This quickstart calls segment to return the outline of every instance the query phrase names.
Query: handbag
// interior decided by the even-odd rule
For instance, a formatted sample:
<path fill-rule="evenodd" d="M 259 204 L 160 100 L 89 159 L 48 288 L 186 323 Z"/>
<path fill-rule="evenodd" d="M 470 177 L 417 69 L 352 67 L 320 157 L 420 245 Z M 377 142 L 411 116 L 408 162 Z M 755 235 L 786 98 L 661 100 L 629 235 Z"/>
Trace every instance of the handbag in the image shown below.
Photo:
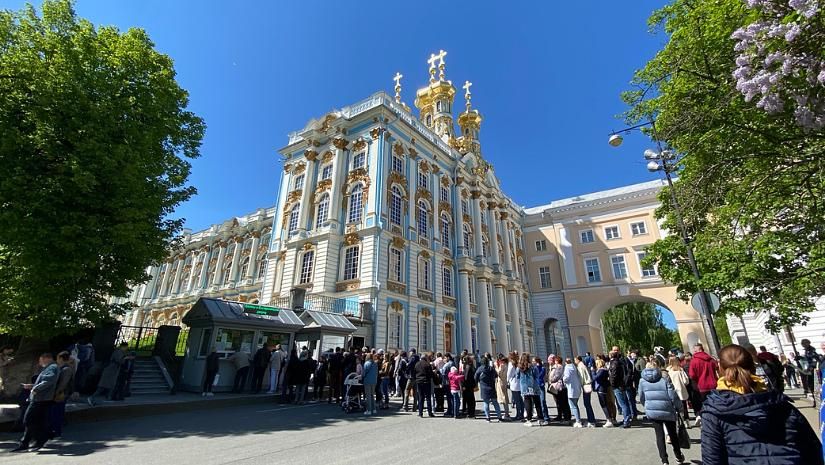
<path fill-rule="evenodd" d="M 680 414 L 679 416 L 678 433 L 678 437 L 679 445 L 681 449 L 689 449 L 691 446 L 691 440 L 686 428 L 685 423 Z"/>
<path fill-rule="evenodd" d="M 593 390 L 591 384 L 584 384 L 583 387 L 583 392 L 587 394 L 591 394 Z"/>
<path fill-rule="evenodd" d="M 554 395 L 558 394 L 561 390 L 562 381 L 558 381 L 557 382 L 549 384 L 547 390 L 547 392 L 553 395 Z"/>

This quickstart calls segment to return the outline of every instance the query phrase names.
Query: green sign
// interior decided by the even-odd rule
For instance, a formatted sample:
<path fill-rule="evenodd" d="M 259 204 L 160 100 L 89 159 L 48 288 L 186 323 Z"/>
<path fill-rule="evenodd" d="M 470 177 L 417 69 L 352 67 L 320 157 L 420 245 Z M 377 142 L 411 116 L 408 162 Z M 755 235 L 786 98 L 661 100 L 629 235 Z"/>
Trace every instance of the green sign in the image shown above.
<path fill-rule="evenodd" d="M 274 316 L 278 316 L 281 309 L 274 307 L 259 305 L 255 304 L 251 304 L 243 303 L 244 313 L 250 313 L 260 315 Z"/>

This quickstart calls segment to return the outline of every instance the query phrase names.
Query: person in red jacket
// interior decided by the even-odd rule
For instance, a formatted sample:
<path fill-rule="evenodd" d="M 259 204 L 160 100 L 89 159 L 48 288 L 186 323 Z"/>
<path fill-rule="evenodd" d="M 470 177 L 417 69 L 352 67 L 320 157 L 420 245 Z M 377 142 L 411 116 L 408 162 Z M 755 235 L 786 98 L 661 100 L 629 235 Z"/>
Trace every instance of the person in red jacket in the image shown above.
<path fill-rule="evenodd" d="M 694 425 L 698 427 L 701 423 L 701 413 L 702 405 L 710 392 L 717 388 L 718 374 L 718 364 L 716 360 L 705 352 L 702 343 L 696 343 L 693 348 L 693 357 L 689 367 L 689 376 L 698 389 L 698 395 L 694 407 L 697 417 Z"/>

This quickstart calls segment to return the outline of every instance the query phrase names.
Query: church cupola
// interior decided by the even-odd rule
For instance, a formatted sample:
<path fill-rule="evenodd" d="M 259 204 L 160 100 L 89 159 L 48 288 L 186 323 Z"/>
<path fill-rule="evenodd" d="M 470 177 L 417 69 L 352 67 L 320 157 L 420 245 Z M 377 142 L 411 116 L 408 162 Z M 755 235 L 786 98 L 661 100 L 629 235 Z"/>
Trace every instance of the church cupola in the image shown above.
<path fill-rule="evenodd" d="M 421 122 L 447 142 L 455 137 L 452 113 L 452 107 L 456 91 L 450 80 L 445 80 L 445 57 L 448 53 L 440 49 L 439 54 L 432 54 L 428 61 L 430 78 L 429 83 L 426 87 L 419 89 L 416 94 L 415 105 L 419 110 L 419 115 Z"/>
<path fill-rule="evenodd" d="M 458 124 L 461 129 L 462 134 L 458 141 L 458 145 L 463 153 L 470 152 L 480 155 L 480 149 L 479 134 L 482 118 L 478 110 L 471 109 L 471 95 L 470 88 L 473 84 L 469 81 L 465 81 L 463 88 L 465 91 L 465 111 L 460 114 L 458 118 Z"/>

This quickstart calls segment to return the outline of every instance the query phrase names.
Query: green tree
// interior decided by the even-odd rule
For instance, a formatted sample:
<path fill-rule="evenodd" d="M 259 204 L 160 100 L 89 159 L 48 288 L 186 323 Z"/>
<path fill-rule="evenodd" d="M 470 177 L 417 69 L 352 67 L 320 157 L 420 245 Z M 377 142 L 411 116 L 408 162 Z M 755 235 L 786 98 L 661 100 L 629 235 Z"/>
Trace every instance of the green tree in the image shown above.
<path fill-rule="evenodd" d="M 109 297 L 125 296 L 130 287 L 147 279 L 145 268 L 163 258 L 183 222 L 171 216 L 175 207 L 192 196 L 196 190 L 187 184 L 191 158 L 197 157 L 204 130 L 203 121 L 187 109 L 189 95 L 177 84 L 171 58 L 156 51 L 146 32 L 137 28 L 122 32 L 113 27 L 98 27 L 76 16 L 71 0 L 46 0 L 42 6 L 42 16 L 30 4 L 19 11 L 0 11 L 0 165 L 4 169 L 0 184 L 0 332 L 43 338 L 107 320 L 124 308 L 106 303 Z"/>
<path fill-rule="evenodd" d="M 761 19 L 761 13 L 740 0 L 677 0 L 652 14 L 649 23 L 653 30 L 667 34 L 667 44 L 633 78 L 634 89 L 622 95 L 630 107 L 625 117 L 631 123 L 655 118 L 657 134 L 651 134 L 679 155 L 675 187 L 702 276 L 701 283 L 694 282 L 687 264 L 685 249 L 677 235 L 671 235 L 651 245 L 646 263 L 657 263 L 663 278 L 678 285 L 681 296 L 687 298 L 700 286 L 723 297 L 720 315 L 726 312 L 771 311 L 769 330 L 806 321 L 805 313 L 814 309 L 814 298 L 825 293 L 825 166 L 823 133 L 799 123 L 799 106 L 780 111 L 773 100 L 768 112 L 762 99 L 751 99 L 752 74 L 744 73 L 737 63 L 736 43 L 743 37 L 737 31 Z M 804 43 L 822 57 L 825 14 L 806 21 L 812 28 L 805 37 L 820 37 L 814 47 L 808 39 Z M 669 191 L 661 193 L 662 206 L 657 213 L 668 230 L 677 230 Z"/>
<path fill-rule="evenodd" d="M 647 303 L 635 302 L 616 306 L 608 311 L 602 318 L 602 328 L 607 347 L 618 346 L 624 350 L 635 348 L 641 350 L 643 354 L 652 354 L 655 346 L 660 346 L 669 349 L 674 346 L 681 348 L 681 341 L 677 331 L 671 330 L 664 325 L 661 310 L 654 305 Z"/>

